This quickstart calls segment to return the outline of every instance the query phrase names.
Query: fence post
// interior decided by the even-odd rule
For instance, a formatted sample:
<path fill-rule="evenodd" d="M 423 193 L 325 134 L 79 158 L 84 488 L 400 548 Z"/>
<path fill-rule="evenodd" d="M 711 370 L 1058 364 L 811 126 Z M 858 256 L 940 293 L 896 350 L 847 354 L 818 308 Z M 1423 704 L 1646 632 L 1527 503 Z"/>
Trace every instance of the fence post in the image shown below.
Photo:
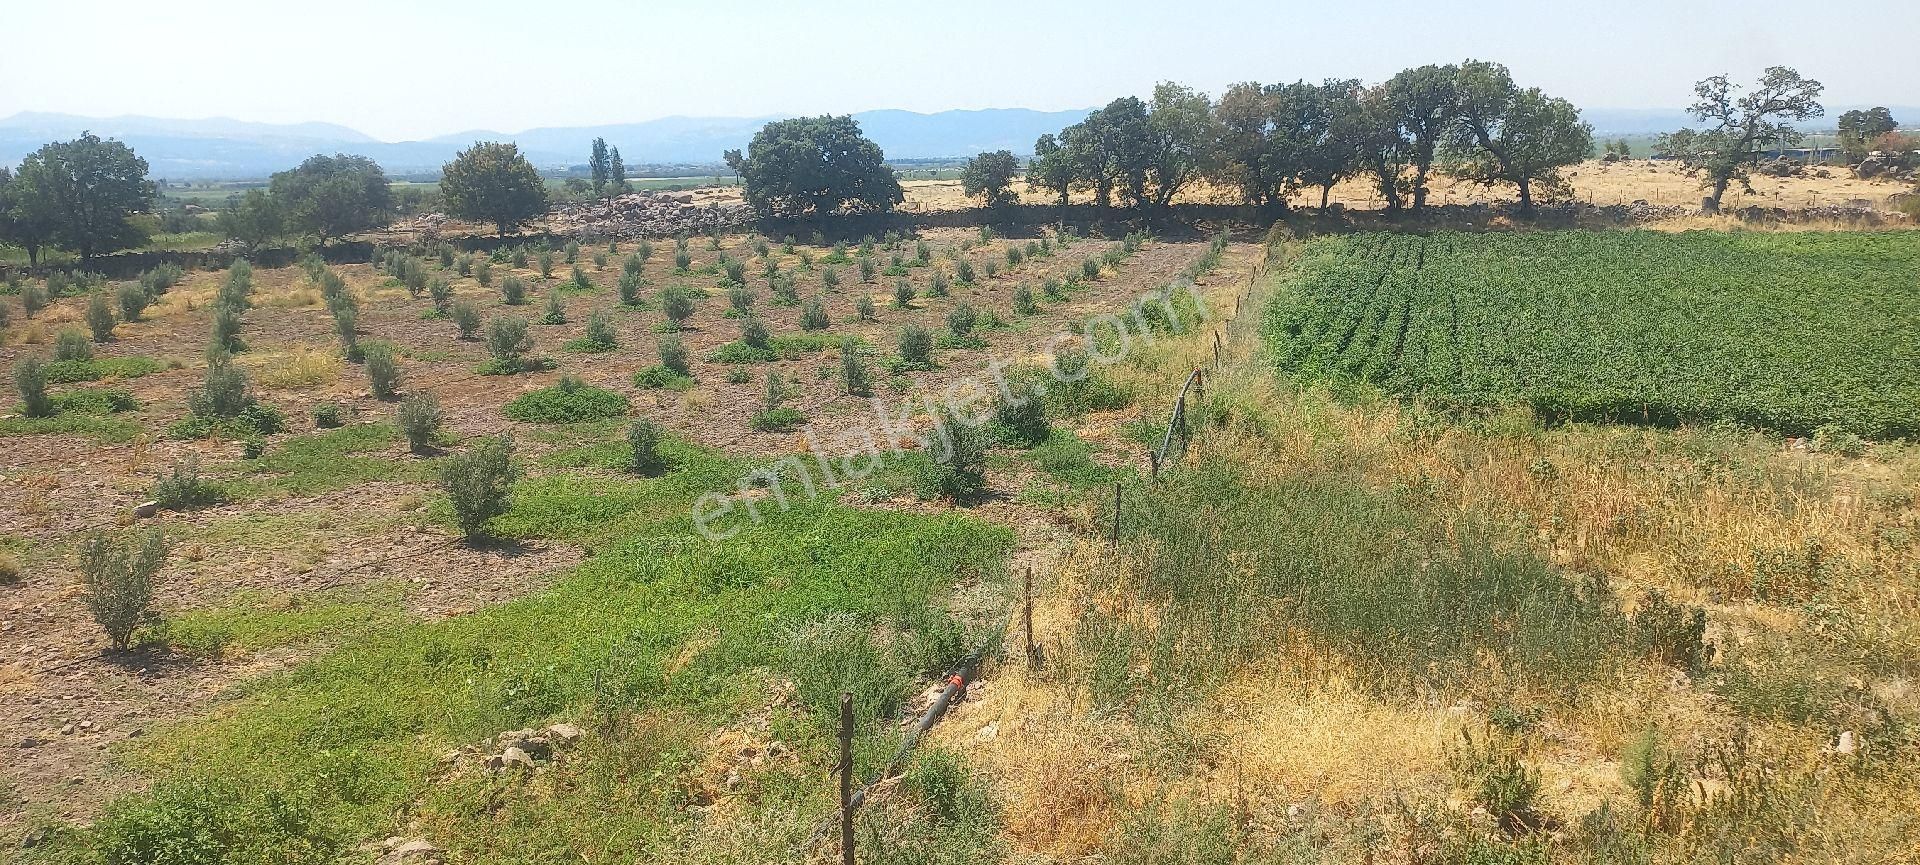
<path fill-rule="evenodd" d="M 854 865 L 855 859 L 852 793 L 852 759 L 853 715 L 852 696 L 850 692 L 842 692 L 840 702 L 839 759 L 839 781 L 841 856 L 842 865 Z"/>
<path fill-rule="evenodd" d="M 1025 653 L 1029 669 L 1036 668 L 1036 647 L 1033 620 L 1033 574 L 1032 567 L 1027 567 L 1025 574 L 1023 616 L 1023 621 L 1025 636 Z"/>
<path fill-rule="evenodd" d="M 1194 372 L 1196 391 L 1196 400 L 1204 406 L 1205 402 L 1205 384 L 1204 371 L 1196 369 Z M 1184 418 L 1184 410 L 1183 409 L 1182 414 Z"/>

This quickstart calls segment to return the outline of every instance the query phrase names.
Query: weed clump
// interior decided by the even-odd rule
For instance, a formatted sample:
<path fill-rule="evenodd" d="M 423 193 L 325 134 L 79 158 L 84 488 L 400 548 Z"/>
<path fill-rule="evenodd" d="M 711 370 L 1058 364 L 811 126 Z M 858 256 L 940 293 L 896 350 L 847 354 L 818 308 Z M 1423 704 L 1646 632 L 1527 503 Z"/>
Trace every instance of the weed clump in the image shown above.
<path fill-rule="evenodd" d="M 562 377 L 557 385 L 521 395 L 503 409 L 506 416 L 515 420 L 538 423 L 572 423 L 618 417 L 625 414 L 628 408 L 628 399 L 616 392 L 588 385 L 578 378 L 570 375 Z"/>

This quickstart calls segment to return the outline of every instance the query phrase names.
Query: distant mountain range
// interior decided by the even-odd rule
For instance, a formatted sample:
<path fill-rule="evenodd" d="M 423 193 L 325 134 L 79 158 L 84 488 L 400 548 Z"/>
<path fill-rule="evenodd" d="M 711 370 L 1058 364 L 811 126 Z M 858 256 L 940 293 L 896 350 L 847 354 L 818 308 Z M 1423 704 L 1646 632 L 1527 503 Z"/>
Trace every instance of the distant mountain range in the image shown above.
<path fill-rule="evenodd" d="M 674 117 L 621 125 L 537 128 L 511 134 L 479 130 L 435 137 L 424 141 L 384 142 L 344 126 L 324 123 L 268 124 L 226 119 L 179 120 L 132 116 L 93 118 L 47 113 L 23 112 L 0 120 L 0 166 L 11 166 L 48 141 L 71 139 L 86 130 L 126 142 L 148 161 L 153 177 L 180 180 L 255 179 L 289 168 L 312 154 L 342 152 L 373 157 L 392 175 L 434 173 L 458 151 L 478 140 L 515 140 L 539 168 L 554 171 L 584 164 L 592 138 L 601 137 L 620 149 L 628 166 L 716 165 L 725 149 L 743 148 L 762 125 L 776 118 Z M 894 160 L 963 157 L 1000 148 L 1028 155 L 1037 137 L 1082 120 L 1089 110 L 1046 112 L 1023 109 L 950 110 L 929 114 L 898 110 L 878 110 L 854 114 L 865 132 Z M 1588 109 L 1582 113 L 1599 137 L 1635 136 L 1671 130 L 1689 124 L 1688 114 L 1678 109 Z M 1830 129 L 1833 118 L 1855 106 L 1835 106 L 1813 127 Z M 1920 108 L 1900 107 L 1891 111 L 1910 125 L 1920 118 Z"/>
<path fill-rule="evenodd" d="M 371 157 L 393 175 L 435 172 L 459 150 L 480 140 L 517 142 L 535 165 L 548 170 L 584 164 L 592 138 L 602 137 L 620 150 L 627 165 L 716 165 L 725 149 L 744 148 L 756 131 L 773 118 L 673 117 L 622 125 L 538 128 L 511 134 L 478 129 L 419 141 L 383 142 L 343 126 L 321 123 L 277 125 L 225 119 L 177 120 L 133 116 L 90 118 L 59 114 L 24 112 L 0 120 L 0 165 L 13 165 L 48 141 L 72 139 L 84 131 L 124 141 L 149 162 L 152 177 L 172 179 L 252 179 L 291 167 L 314 153 L 343 152 Z M 1088 110 L 1045 112 L 1023 109 L 952 110 L 930 114 L 893 110 L 855 113 L 865 133 L 879 144 L 890 159 L 929 159 L 966 156 L 999 149 L 1029 154 L 1037 137 L 1083 119 Z"/>

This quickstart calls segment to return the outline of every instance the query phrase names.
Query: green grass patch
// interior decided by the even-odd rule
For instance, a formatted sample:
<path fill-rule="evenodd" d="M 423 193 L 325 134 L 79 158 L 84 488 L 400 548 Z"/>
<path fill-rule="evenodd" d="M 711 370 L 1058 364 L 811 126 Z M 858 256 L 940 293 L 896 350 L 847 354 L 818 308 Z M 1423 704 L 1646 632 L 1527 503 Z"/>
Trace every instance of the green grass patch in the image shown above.
<path fill-rule="evenodd" d="M 524 394 L 506 405 L 502 411 L 509 418 L 525 422 L 552 424 L 574 423 L 624 416 L 628 409 L 628 398 L 616 392 L 588 385 L 569 376 L 556 385 Z"/>
<path fill-rule="evenodd" d="M 74 383 L 99 381 L 105 379 L 117 379 L 136 378 L 154 373 L 166 368 L 164 364 L 150 357 L 132 356 L 116 358 L 101 358 L 84 361 L 72 360 L 47 362 L 42 367 L 50 383 Z"/>
<path fill-rule="evenodd" d="M 143 428 L 137 423 L 127 419 L 87 414 L 63 414 L 45 418 L 8 417 L 0 420 L 0 437 L 40 435 L 83 435 L 103 443 L 125 443 L 137 437 Z"/>
<path fill-rule="evenodd" d="M 761 510 L 764 521 L 730 520 L 731 537 L 711 542 L 694 533 L 689 511 L 706 478 L 735 478 L 743 465 L 696 453 L 692 464 L 664 477 L 608 483 L 603 476 L 563 475 L 527 483 L 498 525 L 510 532 L 595 538 L 594 556 L 543 593 L 450 620 L 388 623 L 294 669 L 257 682 L 218 713 L 136 740 L 124 757 L 158 781 L 152 790 L 118 802 L 75 843 L 110 861 L 145 861 L 152 851 L 189 845 L 207 861 L 332 862 L 363 842 L 420 820 L 456 859 L 642 861 L 678 858 L 696 820 L 674 779 L 700 763 L 699 736 L 766 702 L 771 680 L 792 678 L 799 702 L 777 712 L 776 735 L 799 753 L 802 767 L 766 804 L 781 833 L 802 834 L 832 803 L 815 770 L 829 761 L 837 694 L 855 691 L 862 776 L 875 769 L 895 736 L 893 720 L 907 695 L 978 641 L 978 613 L 955 609 L 954 585 L 998 575 L 1013 540 L 1009 531 L 957 515 L 930 516 L 846 508 L 823 499 Z M 584 780 L 542 792 L 467 775 L 440 785 L 431 780 L 438 753 L 510 729 L 565 717 L 595 729 L 581 755 L 556 770 Z"/>
<path fill-rule="evenodd" d="M 215 656 L 243 654 L 325 638 L 338 641 L 388 625 L 397 624 L 405 618 L 400 603 L 404 594 L 397 585 L 373 590 L 339 591 L 308 595 L 267 596 L 256 592 L 240 593 L 219 607 L 181 612 L 168 616 L 155 636 L 184 653 Z"/>
<path fill-rule="evenodd" d="M 227 486 L 236 497 L 254 497 L 272 492 L 300 495 L 309 495 L 369 482 L 393 480 L 426 480 L 430 478 L 430 461 L 370 455 L 390 449 L 402 439 L 397 428 L 385 422 L 353 425 L 289 438 L 279 442 L 258 459 L 234 464 L 240 474 Z"/>
<path fill-rule="evenodd" d="M 682 392 L 690 390 L 696 382 L 692 377 L 677 372 L 664 366 L 657 364 L 636 372 L 631 379 L 636 387 L 647 389 L 664 389 Z"/>

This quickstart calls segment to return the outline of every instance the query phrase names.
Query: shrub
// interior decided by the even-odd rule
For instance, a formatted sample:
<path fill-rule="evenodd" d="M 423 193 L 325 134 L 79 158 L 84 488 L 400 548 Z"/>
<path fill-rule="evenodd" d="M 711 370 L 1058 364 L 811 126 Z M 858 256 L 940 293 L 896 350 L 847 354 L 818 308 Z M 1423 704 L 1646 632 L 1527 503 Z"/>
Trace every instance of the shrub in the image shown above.
<path fill-rule="evenodd" d="M 157 479 L 147 494 L 159 507 L 166 510 L 179 511 L 210 505 L 221 501 L 223 497 L 221 490 L 201 475 L 197 458 L 189 457 L 172 465 L 168 474 Z"/>
<path fill-rule="evenodd" d="M 803 330 L 824 330 L 830 326 L 830 321 L 823 302 L 819 300 L 808 301 L 803 308 L 799 323 Z"/>
<path fill-rule="evenodd" d="M 856 314 L 861 321 L 877 321 L 877 311 L 876 306 L 871 296 L 863 294 L 855 299 Z"/>
<path fill-rule="evenodd" d="M 1814 430 L 1811 441 L 1814 450 L 1847 458 L 1857 458 L 1865 455 L 1869 447 L 1868 442 L 1842 425 L 1829 423 L 1821 426 Z"/>
<path fill-rule="evenodd" d="M 317 428 L 336 428 L 342 426 L 345 420 L 345 412 L 342 406 L 337 403 L 329 402 L 316 403 L 310 410 L 310 414 Z"/>
<path fill-rule="evenodd" d="M 526 319 L 511 315 L 502 315 L 489 320 L 487 331 L 487 342 L 490 355 L 499 367 L 507 371 L 517 371 L 521 368 L 525 355 L 533 346 Z"/>
<path fill-rule="evenodd" d="M 236 352 L 245 350 L 246 346 L 239 336 L 242 324 L 239 310 L 227 305 L 218 305 L 213 309 L 211 345 L 218 350 L 228 352 Z"/>
<path fill-rule="evenodd" d="M 630 426 L 627 433 L 627 441 L 630 452 L 630 466 L 635 473 L 643 475 L 654 475 L 660 473 L 665 467 L 665 461 L 658 451 L 658 446 L 662 438 L 662 432 L 658 425 L 649 420 L 642 418 L 634 421 Z"/>
<path fill-rule="evenodd" d="M 476 339 L 479 333 L 482 321 L 482 316 L 478 308 L 469 302 L 462 301 L 454 303 L 449 314 L 459 330 L 459 339 L 469 341 Z"/>
<path fill-rule="evenodd" d="M 1025 316 L 1037 314 L 1039 309 L 1035 301 L 1033 293 L 1027 285 L 1023 284 L 1016 287 L 1013 292 L 1013 310 L 1016 315 Z"/>
<path fill-rule="evenodd" d="M 799 302 L 797 283 L 790 275 L 778 275 L 770 280 L 771 291 L 774 296 L 774 302 L 780 305 L 793 305 Z"/>
<path fill-rule="evenodd" d="M 899 308 L 906 308 L 916 295 L 911 283 L 904 277 L 897 280 L 893 293 L 894 305 Z"/>
<path fill-rule="evenodd" d="M 38 356 L 26 355 L 14 364 L 14 378 L 16 387 L 21 396 L 24 416 L 32 418 L 51 417 L 54 413 L 54 405 L 47 392 L 47 379 L 43 365 Z"/>
<path fill-rule="evenodd" d="M 662 295 L 662 308 L 672 330 L 680 330 L 695 311 L 695 299 L 689 289 L 682 285 L 669 285 Z"/>
<path fill-rule="evenodd" d="M 463 253 L 455 258 L 453 266 L 458 276 L 463 277 L 469 277 L 472 275 L 475 262 L 473 254 L 469 253 Z"/>
<path fill-rule="evenodd" d="M 1539 821 L 1535 802 L 1540 786 L 1539 773 L 1526 767 L 1519 757 L 1516 743 L 1500 741 L 1493 737 L 1478 746 L 1469 734 L 1462 732 L 1463 744 L 1449 755 L 1449 764 L 1462 784 L 1472 792 L 1478 805 L 1495 818 L 1503 832 L 1510 836 L 1516 836 L 1537 826 Z"/>
<path fill-rule="evenodd" d="M 449 311 L 453 296 L 453 290 L 450 282 L 442 277 L 437 277 L 429 284 L 428 293 L 436 313 L 445 316 Z"/>
<path fill-rule="evenodd" d="M 189 408 L 192 414 L 205 418 L 238 418 L 252 403 L 249 384 L 245 371 L 233 363 L 230 356 L 216 352 L 210 357 L 201 388 L 189 396 Z"/>
<path fill-rule="evenodd" d="M 487 521 L 506 512 L 511 503 L 511 488 L 519 477 L 512 463 L 514 448 L 511 437 L 481 438 L 464 452 L 451 456 L 443 463 L 440 473 L 441 484 L 448 497 L 461 532 L 470 541 L 482 538 Z"/>
<path fill-rule="evenodd" d="M 1090 281 L 1099 279 L 1101 274 L 1101 267 L 1099 262 L 1094 259 L 1090 258 L 1083 261 L 1081 269 L 1082 275 Z"/>
<path fill-rule="evenodd" d="M 759 317 L 750 315 L 739 319 L 740 341 L 750 348 L 764 350 L 768 348 L 771 340 L 771 333 L 766 324 Z"/>
<path fill-rule="evenodd" d="M 526 247 L 522 245 L 513 248 L 509 255 L 509 260 L 512 266 L 517 269 L 525 268 L 529 265 L 530 255 Z"/>
<path fill-rule="evenodd" d="M 636 387 L 647 389 L 662 389 L 685 390 L 691 387 L 693 380 L 686 375 L 657 364 L 638 371 L 633 375 L 632 380 Z"/>
<path fill-rule="evenodd" d="M 581 291 L 592 291 L 595 286 L 584 270 L 577 264 L 572 267 L 570 283 L 574 290 Z"/>
<path fill-rule="evenodd" d="M 258 435 L 247 435 L 242 441 L 242 454 L 244 459 L 251 460 L 257 459 L 264 455 L 267 445 L 265 439 Z"/>
<path fill-rule="evenodd" d="M 743 367 L 736 367 L 726 371 L 726 382 L 733 384 L 745 384 L 751 380 L 751 373 Z"/>
<path fill-rule="evenodd" d="M 167 545 L 163 532 L 155 528 L 117 539 L 102 531 L 95 531 L 83 539 L 78 546 L 78 563 L 85 589 L 85 600 L 94 619 L 106 632 L 115 650 L 127 650 L 136 629 L 153 615 L 154 577 L 166 560 Z"/>
<path fill-rule="evenodd" d="M 542 279 L 550 279 L 555 262 L 555 258 L 550 250 L 542 250 L 538 255 L 536 260 L 538 273 Z"/>
<path fill-rule="evenodd" d="M 477 283 L 483 287 L 491 286 L 492 280 L 492 263 L 489 259 L 481 258 L 474 263 L 473 276 Z"/>
<path fill-rule="evenodd" d="M 549 292 L 545 305 L 541 323 L 547 325 L 564 325 L 567 321 L 566 310 L 559 293 L 557 290 Z"/>
<path fill-rule="evenodd" d="M 596 310 L 589 314 L 583 337 L 570 343 L 568 347 L 573 350 L 587 352 L 605 352 L 617 348 L 618 343 L 616 330 L 610 317 L 604 311 Z"/>
<path fill-rule="evenodd" d="M 566 263 L 573 263 L 577 261 L 580 250 L 580 244 L 576 241 L 568 241 L 563 247 L 563 252 Z"/>
<path fill-rule="evenodd" d="M 999 265 L 997 260 L 989 259 L 984 262 L 984 271 L 989 278 L 997 277 L 999 270 Z"/>
<path fill-rule="evenodd" d="M 1024 258 L 1021 248 L 1010 244 L 1005 251 L 1005 256 L 1009 266 L 1017 266 L 1021 264 Z"/>
<path fill-rule="evenodd" d="M 805 415 L 798 410 L 788 407 L 781 407 L 761 411 L 752 417 L 750 423 L 752 429 L 761 432 L 787 432 L 805 423 Z"/>
<path fill-rule="evenodd" d="M 963 259 L 956 264 L 956 279 L 960 282 L 970 284 L 974 282 L 976 278 L 976 273 L 974 268 L 970 261 Z"/>
<path fill-rule="evenodd" d="M 822 271 L 821 276 L 822 286 L 825 291 L 831 291 L 839 286 L 841 280 L 837 269 L 829 267 Z"/>
<path fill-rule="evenodd" d="M 333 309 L 333 316 L 338 336 L 342 346 L 343 354 L 350 360 L 360 359 L 361 353 L 357 340 L 357 308 L 350 306 L 340 306 Z"/>
<path fill-rule="evenodd" d="M 639 307 L 645 302 L 642 293 L 646 281 L 635 271 L 622 272 L 616 283 L 621 305 L 629 307 Z"/>
<path fill-rule="evenodd" d="M 526 283 L 516 276 L 510 275 L 501 280 L 501 288 L 504 304 L 512 306 L 524 305 L 526 301 Z"/>
<path fill-rule="evenodd" d="M 364 347 L 365 367 L 369 380 L 371 393 L 375 398 L 384 400 L 394 398 L 397 394 L 402 377 L 402 373 L 393 347 L 389 343 L 377 342 Z"/>
<path fill-rule="evenodd" d="M 106 342 L 113 338 L 116 321 L 111 307 L 104 292 L 94 292 L 83 317 L 90 331 L 94 342 Z"/>
<path fill-rule="evenodd" d="M 932 297 L 945 297 L 949 295 L 949 278 L 944 271 L 935 270 L 930 277 L 928 295 Z"/>
<path fill-rule="evenodd" d="M 944 431 L 943 448 L 937 445 L 934 458 L 919 464 L 915 471 L 915 493 L 924 500 L 946 497 L 960 504 L 975 499 L 985 488 L 985 460 L 989 442 L 985 432 L 950 414 L 937 419 L 939 428 Z"/>
<path fill-rule="evenodd" d="M 1041 400 L 1030 394 L 1016 394 L 1010 399 L 1008 394 L 1002 393 L 995 398 L 993 423 L 1000 441 L 1020 447 L 1031 447 L 1046 441 L 1051 433 L 1050 423 Z"/>
<path fill-rule="evenodd" d="M 746 268 L 744 262 L 730 258 L 723 261 L 722 268 L 725 280 L 729 283 L 736 286 L 744 285 L 746 277 Z"/>
<path fill-rule="evenodd" d="M 933 340 L 929 331 L 922 327 L 909 324 L 901 333 L 898 339 L 899 359 L 903 368 L 932 368 L 931 354 Z"/>
<path fill-rule="evenodd" d="M 869 396 L 872 392 L 871 376 L 864 360 L 851 342 L 844 342 L 840 347 L 841 375 L 847 394 L 857 396 Z"/>
<path fill-rule="evenodd" d="M 749 313 L 756 299 L 754 292 L 743 284 L 737 284 L 730 287 L 728 291 L 729 307 L 737 314 L 743 315 Z"/>
<path fill-rule="evenodd" d="M 1670 601 L 1657 589 L 1649 592 L 1634 611 L 1631 622 L 1636 644 L 1644 655 L 1654 660 L 1690 671 L 1698 671 L 1707 651 L 1702 641 L 1705 631 L 1706 617 L 1703 609 Z"/>
<path fill-rule="evenodd" d="M 665 335 L 658 341 L 657 349 L 662 367 L 680 375 L 689 375 L 688 353 L 682 340 L 677 335 Z"/>
<path fill-rule="evenodd" d="M 858 263 L 858 270 L 861 282 L 869 284 L 873 283 L 876 277 L 876 266 L 870 258 L 862 258 Z"/>
<path fill-rule="evenodd" d="M 21 292 L 21 300 L 24 316 L 31 318 L 49 303 L 49 292 L 43 284 L 35 283 L 28 283 Z"/>
<path fill-rule="evenodd" d="M 430 392 L 422 391 L 404 399 L 396 412 L 396 422 L 408 442 L 410 451 L 417 454 L 428 452 L 439 437 L 444 420 L 444 415 L 437 397 Z"/>
<path fill-rule="evenodd" d="M 515 420 L 539 423 L 572 423 L 618 417 L 625 414 L 628 408 L 627 398 L 616 392 L 588 385 L 576 377 L 567 374 L 556 385 L 524 394 L 504 406 L 504 415 Z"/>
<path fill-rule="evenodd" d="M 61 329 L 56 336 L 53 348 L 53 356 L 56 361 L 89 361 L 93 359 L 93 348 L 85 334 L 72 328 Z"/>
<path fill-rule="evenodd" d="M 127 283 L 120 286 L 117 293 L 117 300 L 121 319 L 128 322 L 140 320 L 151 299 L 147 291 L 137 283 Z"/>
<path fill-rule="evenodd" d="M 969 303 L 962 301 L 948 314 L 947 321 L 951 334 L 958 338 L 964 338 L 971 334 L 978 321 L 978 316 L 976 311 Z"/>

